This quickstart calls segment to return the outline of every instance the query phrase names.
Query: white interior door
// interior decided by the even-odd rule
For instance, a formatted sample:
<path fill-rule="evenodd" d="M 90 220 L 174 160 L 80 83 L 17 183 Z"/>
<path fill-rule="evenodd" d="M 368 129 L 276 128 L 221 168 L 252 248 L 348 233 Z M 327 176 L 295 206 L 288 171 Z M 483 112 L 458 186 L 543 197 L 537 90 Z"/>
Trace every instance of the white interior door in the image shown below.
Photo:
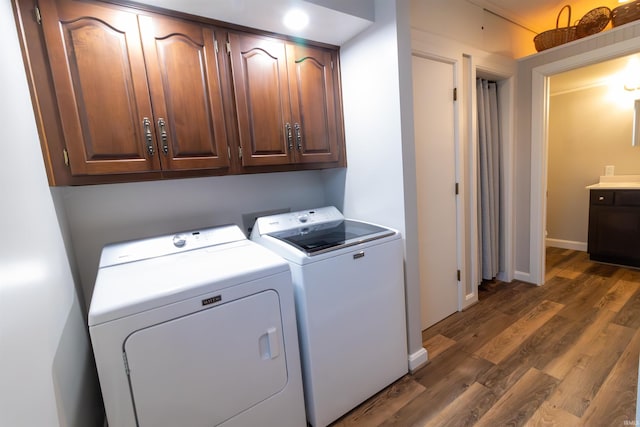
<path fill-rule="evenodd" d="M 419 255 L 420 265 L 422 330 L 443 319 L 458 310 L 457 247 L 457 197 L 455 193 L 456 175 L 455 116 L 453 94 L 455 83 L 455 71 L 454 64 L 417 56 L 413 56 L 414 107 L 419 241 Z"/>

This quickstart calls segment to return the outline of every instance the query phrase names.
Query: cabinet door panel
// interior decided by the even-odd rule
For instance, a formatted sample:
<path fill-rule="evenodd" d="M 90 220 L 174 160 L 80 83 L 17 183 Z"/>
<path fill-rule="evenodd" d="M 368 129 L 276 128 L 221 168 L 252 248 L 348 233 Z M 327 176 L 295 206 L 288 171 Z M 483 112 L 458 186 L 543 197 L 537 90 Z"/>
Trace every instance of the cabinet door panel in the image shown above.
<path fill-rule="evenodd" d="M 335 81 L 335 74 L 332 66 L 333 60 L 332 53 L 325 49 L 293 45 L 288 45 L 289 77 L 291 88 L 292 111 L 295 122 L 300 124 L 300 136 L 296 135 L 297 161 L 302 162 L 326 162 L 337 161 L 339 156 L 339 130 L 336 111 L 335 92 L 337 85 Z"/>
<path fill-rule="evenodd" d="M 160 157 L 164 169 L 172 170 L 183 169 L 202 169 L 228 166 L 227 142 L 221 93 L 218 64 L 214 43 L 215 38 L 213 29 L 206 26 L 181 20 L 152 16 L 140 16 L 139 20 L 147 64 L 147 69 L 156 123 L 156 132 L 161 153 Z"/>
<path fill-rule="evenodd" d="M 136 15 L 91 4 L 62 1 L 58 2 L 42 2 L 43 26 L 61 119 L 73 175 L 121 173 L 157 170 L 159 166 L 157 155 L 150 155 L 142 123 L 144 116 L 151 119 L 152 115 Z"/>
<path fill-rule="evenodd" d="M 290 162 L 290 152 L 289 141 L 285 126 L 290 120 L 290 111 L 286 64 L 286 52 L 284 42 L 246 35 L 231 33 L 229 37 L 232 51 L 231 56 L 240 142 L 242 149 L 242 165 L 247 166 L 285 164 Z"/>

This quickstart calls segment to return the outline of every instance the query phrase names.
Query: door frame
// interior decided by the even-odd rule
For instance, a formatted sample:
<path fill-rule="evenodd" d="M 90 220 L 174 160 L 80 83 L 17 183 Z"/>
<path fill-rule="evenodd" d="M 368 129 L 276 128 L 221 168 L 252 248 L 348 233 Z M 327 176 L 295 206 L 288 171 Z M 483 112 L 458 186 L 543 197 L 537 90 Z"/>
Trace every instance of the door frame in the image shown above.
<path fill-rule="evenodd" d="M 532 69 L 531 94 L 532 101 L 531 120 L 531 149 L 530 244 L 529 276 L 526 281 L 541 286 L 545 281 L 545 240 L 547 206 L 546 199 L 548 164 L 548 114 L 549 80 L 552 75 L 615 58 L 640 52 L 636 39 L 631 39 L 611 45 L 606 46 L 536 67 Z"/>

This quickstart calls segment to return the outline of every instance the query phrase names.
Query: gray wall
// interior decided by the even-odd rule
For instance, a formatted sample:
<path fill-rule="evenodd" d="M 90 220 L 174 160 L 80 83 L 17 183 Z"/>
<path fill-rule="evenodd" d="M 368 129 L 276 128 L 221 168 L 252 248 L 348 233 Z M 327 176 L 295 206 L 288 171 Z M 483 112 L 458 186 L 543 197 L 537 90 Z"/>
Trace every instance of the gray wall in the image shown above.
<path fill-rule="evenodd" d="M 233 223 L 242 226 L 242 214 L 281 208 L 295 210 L 321 206 L 325 204 L 324 186 L 318 171 L 216 177 L 76 187 L 61 188 L 62 196 L 57 198 L 64 206 L 68 222 L 68 229 L 88 308 L 93 289 L 101 250 L 106 243 L 135 239 L 179 231 Z"/>
<path fill-rule="evenodd" d="M 343 209 L 346 215 L 393 227 L 399 230 L 405 238 L 405 264 L 408 336 L 409 353 L 413 354 L 423 349 L 420 328 L 420 290 L 417 254 L 416 186 L 413 132 L 413 112 L 409 20 L 409 4 L 405 1 L 376 0 L 376 23 L 342 47 L 341 55 L 348 168 L 343 171 L 326 171 L 325 176 L 327 184 L 327 201 Z"/>

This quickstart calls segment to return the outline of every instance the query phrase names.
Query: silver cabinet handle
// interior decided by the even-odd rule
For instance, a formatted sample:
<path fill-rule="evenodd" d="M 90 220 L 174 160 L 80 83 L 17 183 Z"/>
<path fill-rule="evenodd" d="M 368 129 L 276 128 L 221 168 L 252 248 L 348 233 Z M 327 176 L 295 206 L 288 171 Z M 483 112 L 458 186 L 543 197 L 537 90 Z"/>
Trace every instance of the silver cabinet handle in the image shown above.
<path fill-rule="evenodd" d="M 168 153 L 168 145 L 167 141 L 168 139 L 165 120 L 163 118 L 159 118 L 158 121 L 158 127 L 160 131 L 160 136 L 162 144 L 162 150 L 165 155 L 169 154 Z"/>
<path fill-rule="evenodd" d="M 146 146 L 149 156 L 153 156 L 155 151 L 154 149 L 152 132 L 151 129 L 151 122 L 148 117 L 144 117 L 142 122 L 143 126 L 143 131 L 144 133 Z"/>
<path fill-rule="evenodd" d="M 290 123 L 286 123 L 285 126 L 286 136 L 289 150 L 292 150 L 293 148 L 293 136 L 292 129 Z"/>
<path fill-rule="evenodd" d="M 294 124 L 296 136 L 296 141 L 298 150 L 302 151 L 302 145 L 301 128 L 299 124 L 297 123 Z"/>

